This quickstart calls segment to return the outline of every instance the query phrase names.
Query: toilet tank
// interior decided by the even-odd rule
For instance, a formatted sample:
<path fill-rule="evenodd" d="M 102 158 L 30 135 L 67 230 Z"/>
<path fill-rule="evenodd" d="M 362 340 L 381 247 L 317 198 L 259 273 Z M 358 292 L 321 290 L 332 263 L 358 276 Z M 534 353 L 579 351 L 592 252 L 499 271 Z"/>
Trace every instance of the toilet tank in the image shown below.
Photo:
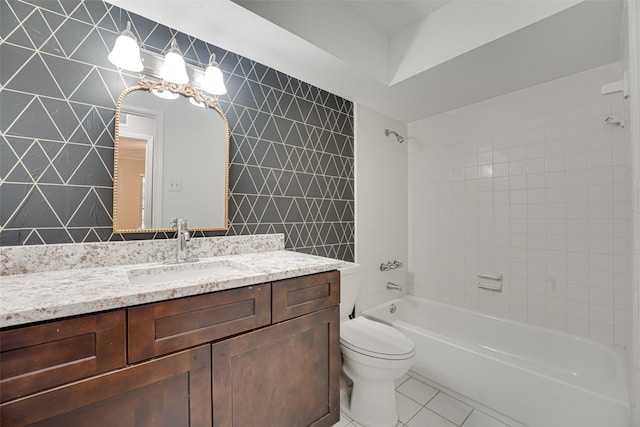
<path fill-rule="evenodd" d="M 339 269 L 340 273 L 340 316 L 341 320 L 348 318 L 353 310 L 355 305 L 361 278 L 361 265 L 349 262 L 345 262 L 344 266 Z"/>

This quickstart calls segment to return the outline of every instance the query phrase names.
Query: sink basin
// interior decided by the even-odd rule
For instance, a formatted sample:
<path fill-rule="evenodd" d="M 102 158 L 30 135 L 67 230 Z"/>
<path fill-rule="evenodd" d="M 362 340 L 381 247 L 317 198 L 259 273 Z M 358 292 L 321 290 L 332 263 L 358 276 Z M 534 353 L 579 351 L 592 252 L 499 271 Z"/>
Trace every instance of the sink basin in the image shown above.
<path fill-rule="evenodd" d="M 214 280 L 219 280 L 241 272 L 251 270 L 250 266 L 240 263 L 228 260 L 216 260 L 218 261 L 197 262 L 178 264 L 170 264 L 129 270 L 127 273 L 129 282 L 133 284 L 149 284 L 169 282 L 179 280 L 183 280 L 207 278 Z"/>

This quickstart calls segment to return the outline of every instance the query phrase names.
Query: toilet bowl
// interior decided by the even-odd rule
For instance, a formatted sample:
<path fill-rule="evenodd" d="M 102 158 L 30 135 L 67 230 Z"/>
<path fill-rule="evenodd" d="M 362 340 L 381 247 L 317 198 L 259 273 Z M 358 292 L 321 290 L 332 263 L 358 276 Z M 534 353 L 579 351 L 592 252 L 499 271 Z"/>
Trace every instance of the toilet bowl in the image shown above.
<path fill-rule="evenodd" d="M 349 315 L 353 310 L 359 282 L 360 265 L 350 264 L 341 270 L 341 325 L 340 338 L 342 357 L 341 408 L 350 418 L 367 427 L 394 427 L 398 420 L 396 405 L 395 380 L 403 375 L 409 370 L 415 356 L 415 347 L 412 341 L 399 331 L 388 325 L 361 317 L 349 319 Z"/>

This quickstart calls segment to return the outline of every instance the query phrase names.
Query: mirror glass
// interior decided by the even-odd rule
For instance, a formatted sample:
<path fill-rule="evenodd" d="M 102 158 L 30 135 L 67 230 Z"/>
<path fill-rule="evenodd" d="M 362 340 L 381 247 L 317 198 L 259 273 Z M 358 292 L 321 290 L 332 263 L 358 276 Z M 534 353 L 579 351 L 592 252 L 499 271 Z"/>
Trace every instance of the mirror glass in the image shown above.
<path fill-rule="evenodd" d="M 171 218 L 186 218 L 190 230 L 226 230 L 228 226 L 229 127 L 226 118 L 212 99 L 203 97 L 199 90 L 188 85 L 163 86 L 160 94 L 174 99 L 163 98 L 152 92 L 155 84 L 140 80 L 142 85 L 125 90 L 118 100 L 116 112 L 116 125 L 114 171 L 114 233 L 169 231 L 173 229 L 170 224 Z"/>

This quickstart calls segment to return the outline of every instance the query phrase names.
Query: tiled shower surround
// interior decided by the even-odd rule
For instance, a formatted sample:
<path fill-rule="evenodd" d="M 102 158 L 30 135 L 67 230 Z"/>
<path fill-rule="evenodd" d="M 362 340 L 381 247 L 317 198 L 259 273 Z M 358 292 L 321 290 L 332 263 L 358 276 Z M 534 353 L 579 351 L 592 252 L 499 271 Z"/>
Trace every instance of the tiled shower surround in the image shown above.
<path fill-rule="evenodd" d="M 517 320 L 591 337 L 608 343 L 627 344 L 630 322 L 631 150 L 628 128 L 605 124 L 605 117 L 623 119 L 629 113 L 621 94 L 601 95 L 600 86 L 621 79 L 620 66 L 613 64 L 536 86 L 411 124 L 409 132 L 417 143 L 409 145 L 409 212 L 410 264 L 414 270 L 414 294 Z M 504 275 L 503 292 L 481 290 L 476 286 L 479 272 Z"/>
<path fill-rule="evenodd" d="M 205 68 L 212 51 L 221 65 L 228 93 L 218 99 L 231 127 L 230 168 L 229 235 L 284 233 L 288 249 L 353 261 L 354 246 L 353 103 L 272 69 L 101 1 L 36 1 L 2 0 L 0 8 L 0 58 L 2 63 L 0 101 L 0 240 L 1 246 L 161 238 L 172 237 L 162 233 L 112 234 L 113 147 L 115 106 L 118 96 L 125 88 L 137 84 L 138 75 L 119 71 L 106 59 L 119 32 L 131 21 L 133 31 L 143 48 L 160 53 L 165 51 L 174 35 L 188 63 Z M 221 232 L 205 232 L 206 237 L 225 234 Z"/>

